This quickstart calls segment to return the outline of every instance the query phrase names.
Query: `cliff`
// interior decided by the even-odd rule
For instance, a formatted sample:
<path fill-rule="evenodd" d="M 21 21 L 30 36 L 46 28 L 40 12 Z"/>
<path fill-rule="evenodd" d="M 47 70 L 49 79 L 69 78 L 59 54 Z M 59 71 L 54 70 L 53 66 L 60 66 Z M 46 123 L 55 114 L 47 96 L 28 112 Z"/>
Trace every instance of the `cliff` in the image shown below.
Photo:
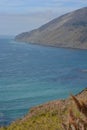
<path fill-rule="evenodd" d="M 36 29 L 29 32 L 25 32 L 20 34 L 15 37 L 16 42 L 17 41 L 30 43 L 35 44 L 45 45 L 60 47 L 74 48 L 87 49 L 87 7 L 85 7 L 74 11 L 61 16 L 55 19 L 54 19 L 46 24 Z"/>

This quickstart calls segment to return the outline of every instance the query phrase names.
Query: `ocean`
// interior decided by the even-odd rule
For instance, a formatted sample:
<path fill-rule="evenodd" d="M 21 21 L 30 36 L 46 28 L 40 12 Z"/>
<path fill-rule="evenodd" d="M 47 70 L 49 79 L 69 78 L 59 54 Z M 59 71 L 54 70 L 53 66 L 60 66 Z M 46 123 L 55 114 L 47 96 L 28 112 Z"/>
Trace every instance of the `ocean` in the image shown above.
<path fill-rule="evenodd" d="M 0 125 L 7 125 L 13 121 L 17 119 L 21 118 L 28 113 L 30 108 L 37 105 L 42 104 L 49 101 L 59 99 L 63 99 L 68 97 L 71 93 L 76 94 L 86 87 L 87 87 L 87 50 L 69 49 L 50 47 L 48 47 L 37 45 L 28 44 L 19 42 L 15 42 L 12 38 L 4 37 L 0 37 Z"/>

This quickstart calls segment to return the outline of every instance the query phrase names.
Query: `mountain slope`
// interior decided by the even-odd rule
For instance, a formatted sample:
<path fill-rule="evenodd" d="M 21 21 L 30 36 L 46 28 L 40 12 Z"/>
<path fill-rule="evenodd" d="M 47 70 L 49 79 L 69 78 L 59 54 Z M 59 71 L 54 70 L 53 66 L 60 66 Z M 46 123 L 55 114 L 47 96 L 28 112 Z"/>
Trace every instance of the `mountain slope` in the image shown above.
<path fill-rule="evenodd" d="M 15 37 L 16 40 L 19 41 L 30 43 L 45 45 L 55 46 L 58 47 L 63 47 L 78 48 L 87 49 L 87 7 L 83 8 L 82 8 L 78 10 L 68 13 L 53 20 L 37 29 L 33 30 L 29 32 L 25 32 L 20 34 Z"/>
<path fill-rule="evenodd" d="M 71 97 L 70 97 L 65 100 L 58 100 L 52 101 L 42 105 L 35 107 L 30 110 L 30 113 L 29 113 L 21 119 L 14 122 L 10 125 L 7 127 L 3 127 L 1 128 L 0 126 L 0 130 L 65 130 L 62 127 L 62 123 L 67 123 L 67 121 L 69 117 L 69 109 L 71 108 L 74 113 L 74 114 L 77 118 L 78 119 L 85 119 L 83 115 L 79 112 L 76 106 Z M 87 112 L 87 88 L 83 90 L 83 91 L 76 95 L 76 98 L 81 101 L 81 105 L 82 104 L 86 103 L 86 114 Z M 77 130 L 83 130 L 81 129 L 83 128 L 79 129 Z M 82 109 L 81 110 L 82 112 Z"/>

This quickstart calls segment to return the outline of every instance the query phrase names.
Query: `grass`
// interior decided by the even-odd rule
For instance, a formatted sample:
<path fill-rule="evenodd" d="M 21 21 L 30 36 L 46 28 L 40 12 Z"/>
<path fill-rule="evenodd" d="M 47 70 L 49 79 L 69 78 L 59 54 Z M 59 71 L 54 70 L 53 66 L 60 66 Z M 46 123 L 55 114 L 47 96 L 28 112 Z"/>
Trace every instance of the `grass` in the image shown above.
<path fill-rule="evenodd" d="M 0 130 L 87 130 L 87 100 L 84 99 L 87 99 L 87 90 L 85 94 L 84 92 L 82 97 L 81 93 L 79 96 L 80 98 L 73 96 L 72 97 L 65 100 L 60 100 L 47 103 L 31 109 L 30 113 L 26 115 L 23 119 L 18 120 L 12 123 L 7 127 L 4 127 L 0 128 Z M 81 101 L 82 98 L 85 101 Z M 86 98 L 83 98 L 84 97 Z"/>

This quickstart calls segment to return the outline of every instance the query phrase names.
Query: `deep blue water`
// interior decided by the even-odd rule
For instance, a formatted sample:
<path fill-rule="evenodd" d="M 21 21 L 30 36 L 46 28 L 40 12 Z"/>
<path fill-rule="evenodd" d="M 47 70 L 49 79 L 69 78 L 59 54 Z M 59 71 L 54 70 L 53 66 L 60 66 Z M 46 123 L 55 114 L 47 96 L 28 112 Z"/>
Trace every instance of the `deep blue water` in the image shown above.
<path fill-rule="evenodd" d="M 15 119 L 23 117 L 29 110 L 31 107 L 52 100 L 64 98 L 68 97 L 71 93 L 75 94 L 77 93 L 87 86 L 87 70 L 87 58 L 87 50 L 66 49 L 62 48 L 47 47 L 35 45 L 30 45 L 30 44 L 14 42 L 12 39 L 4 38 L 0 38 L 0 125 L 6 125 L 8 124 Z"/>

